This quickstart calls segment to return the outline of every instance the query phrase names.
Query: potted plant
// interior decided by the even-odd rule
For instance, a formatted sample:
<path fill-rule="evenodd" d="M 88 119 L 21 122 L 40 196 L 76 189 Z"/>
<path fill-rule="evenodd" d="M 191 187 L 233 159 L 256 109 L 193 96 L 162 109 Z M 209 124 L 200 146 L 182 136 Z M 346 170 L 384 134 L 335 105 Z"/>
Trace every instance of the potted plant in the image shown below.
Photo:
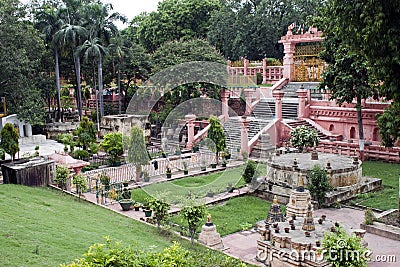
<path fill-rule="evenodd" d="M 201 167 L 201 171 L 206 171 L 206 162 L 207 161 L 203 160 L 201 162 L 200 169 Z"/>
<path fill-rule="evenodd" d="M 217 165 L 214 161 L 212 164 L 211 162 L 211 168 L 215 169 Z"/>
<path fill-rule="evenodd" d="M 141 203 L 137 202 L 135 202 L 133 206 L 135 211 L 139 211 L 139 210 L 142 205 Z"/>
<path fill-rule="evenodd" d="M 207 197 L 213 197 L 214 196 L 214 192 L 210 189 L 207 193 Z"/>
<path fill-rule="evenodd" d="M 227 191 L 228 193 L 232 193 L 234 189 L 233 185 L 230 183 L 228 183 L 227 186 Z"/>
<path fill-rule="evenodd" d="M 122 183 L 124 187 L 128 187 L 129 183 L 129 181 L 128 180 L 124 180 Z"/>
<path fill-rule="evenodd" d="M 129 211 L 131 206 L 132 206 L 132 200 L 130 199 L 122 199 L 118 201 L 120 202 L 119 203 L 123 211 Z"/>
<path fill-rule="evenodd" d="M 181 155 L 182 153 L 181 149 L 180 149 L 179 145 L 178 145 L 175 151 L 175 155 Z"/>
<path fill-rule="evenodd" d="M 104 172 L 101 173 L 99 178 L 102 184 L 103 184 L 106 191 L 110 190 L 110 177 Z"/>
<path fill-rule="evenodd" d="M 170 166 L 167 166 L 166 171 L 166 176 L 167 178 L 171 178 L 172 176 L 172 171 Z"/>
<path fill-rule="evenodd" d="M 182 163 L 184 168 L 184 175 L 188 175 L 188 163 L 186 161 L 182 161 L 184 162 Z"/>
<path fill-rule="evenodd" d="M 199 151 L 199 144 L 200 143 L 194 142 L 192 148 L 192 152 L 194 153 Z"/>
<path fill-rule="evenodd" d="M 143 177 L 143 179 L 145 182 L 149 182 L 150 179 L 148 171 L 142 171 L 141 177 Z"/>
<path fill-rule="evenodd" d="M 231 158 L 231 154 L 227 148 L 226 150 L 224 150 L 223 158 L 227 160 L 229 160 Z"/>
<path fill-rule="evenodd" d="M 222 167 L 226 167 L 227 165 L 227 160 L 224 158 L 222 161 L 221 165 Z"/>

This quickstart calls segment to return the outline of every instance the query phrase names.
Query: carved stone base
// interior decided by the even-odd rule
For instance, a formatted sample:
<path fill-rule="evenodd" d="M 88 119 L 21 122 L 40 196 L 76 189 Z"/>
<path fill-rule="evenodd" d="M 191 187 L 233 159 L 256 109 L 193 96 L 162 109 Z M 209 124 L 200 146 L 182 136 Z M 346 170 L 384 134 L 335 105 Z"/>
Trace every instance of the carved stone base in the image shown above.
<path fill-rule="evenodd" d="M 208 223 L 202 226 L 202 230 L 199 236 L 198 241 L 212 248 L 217 249 L 223 249 L 224 247 L 220 235 L 216 230 L 216 226 L 213 224 L 208 224 Z"/>
<path fill-rule="evenodd" d="M 296 215 L 296 217 L 305 217 L 307 212 L 308 206 L 311 202 L 311 196 L 308 190 L 304 190 L 304 192 L 300 192 L 296 190 L 292 190 L 290 195 L 290 199 L 288 205 L 287 203 L 286 213 L 287 217 L 292 217 L 290 216 Z"/>

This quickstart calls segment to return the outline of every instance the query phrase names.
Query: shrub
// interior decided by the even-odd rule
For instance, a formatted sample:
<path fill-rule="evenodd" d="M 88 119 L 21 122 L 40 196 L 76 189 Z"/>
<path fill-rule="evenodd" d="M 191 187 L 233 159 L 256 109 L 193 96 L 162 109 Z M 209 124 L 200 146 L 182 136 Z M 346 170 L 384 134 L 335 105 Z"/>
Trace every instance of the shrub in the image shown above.
<path fill-rule="evenodd" d="M 57 166 L 56 169 L 54 180 L 54 181 L 57 185 L 59 187 L 62 189 L 66 189 L 67 182 L 70 171 L 69 170 L 67 167 L 59 166 Z"/>
<path fill-rule="evenodd" d="M 376 218 L 371 208 L 367 208 L 365 211 L 364 222 L 366 225 L 372 225 L 373 223 L 376 219 Z"/>
<path fill-rule="evenodd" d="M 75 151 L 70 153 L 71 156 L 76 159 L 87 160 L 89 159 L 89 153 L 85 150 L 77 150 Z"/>
<path fill-rule="evenodd" d="M 242 176 L 246 183 L 250 183 L 255 175 L 256 173 L 256 168 L 257 166 L 255 162 L 251 160 L 250 159 L 247 163 L 246 167 Z"/>
<path fill-rule="evenodd" d="M 363 247 L 361 241 L 362 241 L 360 237 L 355 236 L 355 234 L 348 235 L 342 227 L 335 227 L 335 231 L 331 232 L 325 233 L 324 237 L 322 241 L 322 247 L 328 253 L 324 253 L 324 259 L 326 260 L 334 267 L 348 266 L 361 267 L 367 266 L 367 248 Z"/>
<path fill-rule="evenodd" d="M 154 213 L 154 216 L 157 222 L 158 230 L 160 230 L 161 222 L 165 220 L 168 216 L 168 211 L 170 207 L 171 206 L 167 203 L 165 201 L 153 198 L 148 198 L 147 202 L 150 208 Z"/>
<path fill-rule="evenodd" d="M 325 199 L 326 193 L 327 193 L 332 190 L 332 186 L 329 183 L 327 175 L 326 170 L 322 169 L 319 165 L 315 165 L 312 170 L 309 171 L 308 176 L 309 179 L 308 188 L 312 197 L 318 202 L 320 208 L 323 204 Z"/>
<path fill-rule="evenodd" d="M 316 130 L 303 125 L 302 125 L 291 130 L 290 135 L 291 135 L 290 142 L 293 147 L 297 148 L 301 151 L 308 147 L 313 147 L 315 142 L 317 146 L 319 139 L 318 134 Z"/>
<path fill-rule="evenodd" d="M 184 248 L 177 242 L 160 252 L 148 251 L 141 250 L 134 246 L 124 246 L 119 242 L 113 242 L 106 236 L 106 244 L 95 244 L 89 248 L 88 252 L 85 253 L 82 258 L 76 260 L 72 263 L 67 265 L 60 265 L 63 267 L 76 267 L 99 266 L 136 266 L 159 267 L 181 266 L 190 267 L 216 266 L 233 267 L 242 267 L 247 266 L 239 260 L 211 250 L 203 251 L 190 251 Z"/>

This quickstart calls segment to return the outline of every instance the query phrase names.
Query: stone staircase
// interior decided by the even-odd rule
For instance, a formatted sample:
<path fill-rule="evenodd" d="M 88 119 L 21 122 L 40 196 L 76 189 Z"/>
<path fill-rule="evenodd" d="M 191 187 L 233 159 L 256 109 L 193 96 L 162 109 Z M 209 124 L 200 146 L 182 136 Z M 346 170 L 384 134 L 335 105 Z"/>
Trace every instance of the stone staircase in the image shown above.
<path fill-rule="evenodd" d="M 303 125 L 309 128 L 314 129 L 316 130 L 321 141 L 322 140 L 328 140 L 329 138 L 329 136 L 328 136 L 323 133 L 306 121 L 302 120 L 300 121 L 296 121 L 288 123 L 292 128 L 295 128 Z"/>
<path fill-rule="evenodd" d="M 322 98 L 321 94 L 317 90 L 319 82 L 291 82 L 287 84 L 281 89 L 281 90 L 285 92 L 284 98 L 297 98 L 296 90 L 297 91 L 298 90 L 302 87 L 302 85 L 305 90 L 310 90 L 311 92 L 312 98 L 321 99 L 323 99 Z"/>
<path fill-rule="evenodd" d="M 265 120 L 269 120 L 275 117 L 275 99 L 271 98 L 264 98 L 266 99 L 261 99 L 253 111 L 252 115 L 258 119 Z M 284 97 L 282 104 L 282 115 L 283 119 L 297 119 L 298 109 L 298 100 L 296 99 L 291 98 L 285 99 Z"/>

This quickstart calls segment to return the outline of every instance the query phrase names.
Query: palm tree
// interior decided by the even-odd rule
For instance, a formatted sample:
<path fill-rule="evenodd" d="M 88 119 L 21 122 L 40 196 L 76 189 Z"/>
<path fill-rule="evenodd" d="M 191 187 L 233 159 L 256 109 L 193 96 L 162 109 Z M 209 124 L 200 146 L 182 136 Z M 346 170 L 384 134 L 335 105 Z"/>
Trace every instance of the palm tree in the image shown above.
<path fill-rule="evenodd" d="M 57 115 L 56 120 L 60 122 L 62 117 L 61 114 L 61 99 L 60 95 L 61 89 L 60 81 L 59 58 L 59 54 L 60 44 L 56 41 L 54 37 L 56 33 L 61 29 L 64 23 L 61 14 L 62 14 L 61 10 L 56 8 L 46 6 L 48 7 L 38 13 L 36 18 L 38 21 L 35 26 L 44 34 L 45 41 L 48 45 L 52 47 L 55 61 L 56 88 L 57 96 Z"/>
<path fill-rule="evenodd" d="M 87 62 L 92 61 L 93 67 L 93 82 L 94 88 L 96 91 L 95 84 L 96 84 L 95 77 L 95 61 L 98 57 L 98 77 L 99 93 L 101 94 L 103 93 L 102 72 L 102 60 L 103 56 L 107 54 L 107 49 L 101 45 L 101 40 L 97 37 L 87 40 L 80 46 L 77 49 L 77 53 L 80 55 L 84 54 L 84 60 Z M 97 124 L 98 132 L 99 130 L 99 120 L 97 108 L 97 91 L 96 93 L 96 102 Z M 101 114 L 102 117 L 105 114 Z M 100 96 L 100 101 L 102 99 Z"/>
<path fill-rule="evenodd" d="M 114 55 L 117 59 L 117 76 L 118 96 L 118 114 L 121 114 L 121 79 L 120 70 L 125 47 L 124 47 L 122 39 L 120 35 L 119 35 L 114 38 L 113 38 L 109 47 L 111 51 L 113 60 L 113 73 L 115 73 L 114 60 Z"/>
<path fill-rule="evenodd" d="M 88 23 L 90 27 L 91 36 L 95 36 L 102 40 L 103 40 L 103 45 L 108 46 L 110 43 L 111 37 L 117 35 L 118 30 L 114 22 L 118 20 L 125 22 L 126 18 L 117 12 L 109 14 L 113 8 L 111 4 L 94 3 L 87 6 L 88 10 L 87 12 L 91 15 Z M 99 58 L 98 63 L 98 82 L 100 98 L 100 115 L 104 117 L 104 103 L 103 90 L 102 67 L 102 54 L 98 54 Z"/>
<path fill-rule="evenodd" d="M 81 80 L 81 71 L 80 54 L 76 52 L 76 48 L 86 39 L 87 34 L 87 30 L 81 26 L 66 24 L 55 34 L 55 40 L 61 44 L 64 48 L 71 49 L 74 62 L 76 80 L 77 84 L 76 96 L 77 100 L 77 106 L 80 120 L 82 118 L 82 103 Z"/>

